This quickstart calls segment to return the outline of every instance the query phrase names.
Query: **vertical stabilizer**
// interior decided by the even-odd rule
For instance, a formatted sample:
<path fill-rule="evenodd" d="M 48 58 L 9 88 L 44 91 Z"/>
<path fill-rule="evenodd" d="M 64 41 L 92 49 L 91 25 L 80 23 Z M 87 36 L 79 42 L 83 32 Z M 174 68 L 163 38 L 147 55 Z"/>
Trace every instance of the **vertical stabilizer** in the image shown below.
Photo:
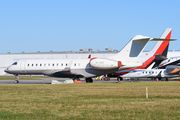
<path fill-rule="evenodd" d="M 114 56 L 108 57 L 109 59 L 120 60 L 126 62 L 136 62 L 140 54 L 144 49 L 147 44 L 147 43 L 150 39 L 150 37 L 140 36 L 142 35 L 138 35 L 133 38 L 131 40 L 119 53 Z"/>
<path fill-rule="evenodd" d="M 155 62 L 153 62 L 147 69 L 147 70 L 151 70 L 155 64 Z"/>
<path fill-rule="evenodd" d="M 167 55 L 169 44 L 170 41 L 158 41 L 150 52 L 150 54 L 154 54 L 154 56 L 157 54 L 163 55 L 163 56 L 167 57 Z M 160 38 L 163 39 L 170 39 L 172 30 L 172 28 L 167 28 L 167 30 L 166 28 Z"/>
<path fill-rule="evenodd" d="M 165 59 L 167 56 L 168 49 L 169 43 L 171 41 L 158 41 L 153 48 L 148 54 L 152 55 L 146 60 L 145 61 L 142 65 L 136 68 L 133 69 L 145 69 L 155 61 L 157 55 L 160 55 L 164 57 Z M 160 39 L 170 39 L 172 30 L 172 28 L 169 28 L 165 29 L 165 30 L 161 36 Z M 159 64 L 161 61 L 158 62 L 156 61 L 157 63 L 156 65 L 156 67 L 158 63 Z"/>

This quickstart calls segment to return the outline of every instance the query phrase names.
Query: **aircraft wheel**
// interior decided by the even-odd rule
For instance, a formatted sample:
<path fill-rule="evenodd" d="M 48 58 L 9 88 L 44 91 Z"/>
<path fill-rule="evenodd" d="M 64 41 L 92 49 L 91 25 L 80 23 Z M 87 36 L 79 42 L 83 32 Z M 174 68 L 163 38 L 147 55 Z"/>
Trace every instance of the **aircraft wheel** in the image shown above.
<path fill-rule="evenodd" d="M 161 77 L 159 77 L 158 79 L 160 82 L 161 78 Z"/>
<path fill-rule="evenodd" d="M 15 80 L 14 83 L 17 84 L 19 83 L 19 80 Z"/>
<path fill-rule="evenodd" d="M 93 83 L 93 79 L 91 78 L 86 78 L 86 83 Z"/>
<path fill-rule="evenodd" d="M 165 78 L 165 81 L 168 81 L 168 78 Z"/>

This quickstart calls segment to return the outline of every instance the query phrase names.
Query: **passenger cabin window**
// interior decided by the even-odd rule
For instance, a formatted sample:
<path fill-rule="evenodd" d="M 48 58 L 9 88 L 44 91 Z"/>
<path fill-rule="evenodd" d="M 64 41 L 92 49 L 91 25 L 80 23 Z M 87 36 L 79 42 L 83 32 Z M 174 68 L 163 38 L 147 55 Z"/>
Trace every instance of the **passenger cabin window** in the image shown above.
<path fill-rule="evenodd" d="M 58 67 L 58 62 L 57 65 Z"/>
<path fill-rule="evenodd" d="M 42 66 L 42 64 L 39 65 Z"/>
<path fill-rule="evenodd" d="M 54 66 L 54 64 L 51 65 Z"/>
<path fill-rule="evenodd" d="M 68 65 L 66 62 L 66 67 Z"/>
<path fill-rule="evenodd" d="M 76 63 L 73 65 L 76 66 Z"/>
<path fill-rule="evenodd" d="M 15 62 L 11 65 L 17 65 L 17 62 Z"/>
<path fill-rule="evenodd" d="M 38 64 L 35 65 L 38 66 Z"/>
<path fill-rule="evenodd" d="M 63 64 L 60 65 L 63 66 Z"/>
<path fill-rule="evenodd" d="M 47 65 L 50 66 L 50 64 Z"/>
<path fill-rule="evenodd" d="M 30 64 L 26 65 L 29 66 L 29 65 Z"/>
<path fill-rule="evenodd" d="M 33 67 L 33 64 L 32 65 Z"/>
<path fill-rule="evenodd" d="M 43 65 L 46 66 L 46 64 Z"/>

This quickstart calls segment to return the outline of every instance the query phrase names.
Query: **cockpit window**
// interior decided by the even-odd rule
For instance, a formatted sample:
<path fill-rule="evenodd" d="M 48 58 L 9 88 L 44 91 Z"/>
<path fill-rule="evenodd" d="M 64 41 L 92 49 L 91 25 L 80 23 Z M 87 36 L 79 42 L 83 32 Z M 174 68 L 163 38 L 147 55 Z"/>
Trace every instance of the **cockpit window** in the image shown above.
<path fill-rule="evenodd" d="M 17 62 L 15 62 L 11 65 L 17 65 Z"/>

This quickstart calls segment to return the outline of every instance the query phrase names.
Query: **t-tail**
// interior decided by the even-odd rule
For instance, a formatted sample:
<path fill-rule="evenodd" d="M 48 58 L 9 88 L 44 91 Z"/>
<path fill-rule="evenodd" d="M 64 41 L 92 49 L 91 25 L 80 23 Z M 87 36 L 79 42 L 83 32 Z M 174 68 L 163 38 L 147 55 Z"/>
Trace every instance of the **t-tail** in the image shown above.
<path fill-rule="evenodd" d="M 153 53 L 153 56 L 158 55 L 156 54 L 162 55 L 166 57 L 167 57 L 167 54 L 170 41 L 158 41 L 153 48 L 149 53 Z M 169 28 L 165 29 L 165 30 L 161 36 L 160 38 L 163 39 L 170 39 L 171 38 L 172 28 Z"/>
<path fill-rule="evenodd" d="M 140 66 L 137 68 L 134 69 L 145 69 L 150 66 L 153 62 L 156 62 L 153 68 L 159 65 L 162 61 L 166 59 L 169 45 L 170 41 L 158 41 L 153 48 L 148 54 L 153 55 L 145 61 L 142 65 L 143 66 Z M 172 28 L 169 28 L 165 29 L 162 35 L 161 35 L 160 39 L 169 39 L 171 38 Z"/>
<path fill-rule="evenodd" d="M 139 63 L 137 63 L 137 61 L 140 55 L 144 49 L 148 42 L 149 41 L 170 41 L 170 39 L 160 38 L 155 38 L 147 37 L 139 35 L 138 35 L 133 38 L 132 39 L 119 53 L 114 56 L 109 57 L 107 58 L 115 60 L 119 61 L 119 59 L 122 63 L 122 67 L 124 63 L 125 65 L 126 63 L 127 68 L 128 67 L 127 65 L 136 67 L 142 65 Z"/>
<path fill-rule="evenodd" d="M 131 40 L 119 53 L 114 56 L 108 57 L 111 59 L 117 60 L 121 59 L 125 62 L 136 62 L 138 57 L 139 57 L 140 54 L 144 49 L 150 39 L 150 37 L 140 36 L 142 35 L 138 35 L 133 38 Z"/>

